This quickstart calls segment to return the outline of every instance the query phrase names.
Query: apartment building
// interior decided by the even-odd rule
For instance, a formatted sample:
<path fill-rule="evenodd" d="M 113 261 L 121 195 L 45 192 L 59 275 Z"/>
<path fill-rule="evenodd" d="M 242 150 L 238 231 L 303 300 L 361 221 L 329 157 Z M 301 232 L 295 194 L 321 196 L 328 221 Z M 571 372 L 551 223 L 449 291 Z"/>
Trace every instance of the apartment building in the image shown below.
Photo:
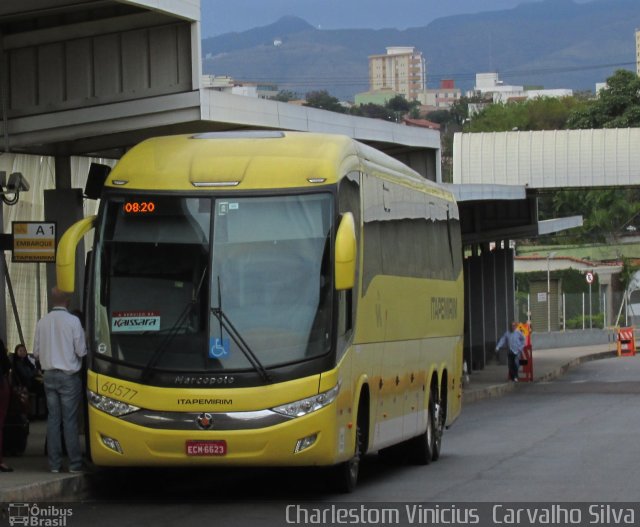
<path fill-rule="evenodd" d="M 420 93 L 426 89 L 426 64 L 421 52 L 417 51 L 412 47 L 395 46 L 386 48 L 386 54 L 369 56 L 369 79 L 370 91 L 392 90 L 405 96 L 407 100 L 417 100 Z"/>
<path fill-rule="evenodd" d="M 544 97 L 560 98 L 574 95 L 572 89 L 529 89 L 519 85 L 505 85 L 499 77 L 498 73 L 477 73 L 475 86 L 473 91 L 468 92 L 467 96 L 471 97 L 475 95 L 480 95 L 486 99 L 491 98 L 494 103 L 506 103 L 510 101 L 534 99 Z"/>
<path fill-rule="evenodd" d="M 428 89 L 419 94 L 417 100 L 424 106 L 431 110 L 446 110 L 451 108 L 461 97 L 461 90 L 455 86 L 455 81 L 451 79 L 442 79 L 437 89 Z"/>
<path fill-rule="evenodd" d="M 271 83 L 262 83 L 242 81 L 236 81 L 233 77 L 227 76 L 202 75 L 201 79 L 203 88 L 207 88 L 236 95 L 258 98 L 269 99 L 275 97 L 278 93 L 278 85 Z"/>

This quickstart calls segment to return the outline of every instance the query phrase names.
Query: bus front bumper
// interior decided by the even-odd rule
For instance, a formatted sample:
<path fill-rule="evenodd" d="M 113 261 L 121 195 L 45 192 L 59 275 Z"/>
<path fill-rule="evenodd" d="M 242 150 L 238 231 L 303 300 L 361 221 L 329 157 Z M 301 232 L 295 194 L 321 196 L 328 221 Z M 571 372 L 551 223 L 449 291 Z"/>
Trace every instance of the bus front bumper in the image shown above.
<path fill-rule="evenodd" d="M 98 466 L 193 466 L 197 465 L 274 466 L 312 466 L 331 465 L 351 457 L 345 451 L 345 445 L 350 443 L 351 431 L 349 427 L 340 425 L 336 419 L 335 402 L 326 407 L 301 417 L 291 418 L 270 427 L 216 430 L 217 414 L 211 414 L 212 429 L 200 430 L 194 421 L 191 429 L 168 429 L 160 427 L 143 426 L 108 414 L 91 406 L 89 410 L 91 459 Z"/>

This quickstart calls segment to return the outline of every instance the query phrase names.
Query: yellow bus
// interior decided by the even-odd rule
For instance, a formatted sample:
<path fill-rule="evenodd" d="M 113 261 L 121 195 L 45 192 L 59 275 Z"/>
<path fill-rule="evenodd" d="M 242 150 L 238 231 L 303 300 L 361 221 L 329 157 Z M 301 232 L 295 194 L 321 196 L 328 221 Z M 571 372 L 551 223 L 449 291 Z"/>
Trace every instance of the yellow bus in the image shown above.
<path fill-rule="evenodd" d="M 461 407 L 463 316 L 462 252 L 458 210 L 451 193 L 383 153 L 342 135 L 258 131 L 207 133 L 149 139 L 132 148 L 105 178 L 98 215 L 75 223 L 60 240 L 57 258 L 58 288 L 74 291 L 76 245 L 87 231 L 95 229 L 93 255 L 88 266 L 85 305 L 88 346 L 88 434 L 91 460 L 98 466 L 330 466 L 337 488 L 349 492 L 356 484 L 361 458 L 366 452 L 403 450 L 415 463 L 426 464 L 439 457 L 443 431 L 459 414 Z"/>

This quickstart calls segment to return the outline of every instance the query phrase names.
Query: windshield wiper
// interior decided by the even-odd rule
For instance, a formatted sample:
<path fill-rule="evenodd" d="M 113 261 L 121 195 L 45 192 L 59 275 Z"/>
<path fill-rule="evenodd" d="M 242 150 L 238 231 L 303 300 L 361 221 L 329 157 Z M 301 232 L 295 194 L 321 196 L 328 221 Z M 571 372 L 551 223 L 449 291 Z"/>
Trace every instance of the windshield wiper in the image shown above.
<path fill-rule="evenodd" d="M 222 341 L 224 329 L 245 356 L 249 362 L 267 384 L 273 382 L 268 372 L 232 323 L 222 309 L 222 301 L 220 281 L 220 276 L 217 277 L 218 293 L 218 307 L 212 307 L 211 311 L 218 321 L 220 325 L 220 340 Z"/>
<path fill-rule="evenodd" d="M 180 331 L 185 329 L 185 323 L 197 303 L 207 270 L 205 265 L 197 288 L 193 291 L 191 300 L 186 305 L 172 326 L 164 330 L 154 331 L 146 331 L 141 334 L 144 335 L 151 333 L 158 334 L 167 333 L 166 337 L 153 352 L 149 361 L 146 365 L 141 375 L 142 379 L 146 379 L 152 369 L 159 361 L 173 339 Z"/>

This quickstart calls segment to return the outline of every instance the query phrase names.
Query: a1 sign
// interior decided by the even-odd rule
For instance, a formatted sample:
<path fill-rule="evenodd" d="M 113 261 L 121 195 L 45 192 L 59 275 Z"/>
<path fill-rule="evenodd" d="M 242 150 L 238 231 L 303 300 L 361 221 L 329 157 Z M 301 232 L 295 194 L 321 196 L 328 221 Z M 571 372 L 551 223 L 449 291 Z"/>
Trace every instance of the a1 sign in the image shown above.
<path fill-rule="evenodd" d="M 588 284 L 592 284 L 594 280 L 594 276 L 593 272 L 588 272 L 585 274 L 586 280 L 586 281 Z"/>
<path fill-rule="evenodd" d="M 13 250 L 12 262 L 55 262 L 56 238 L 56 222 L 12 222 Z"/>

